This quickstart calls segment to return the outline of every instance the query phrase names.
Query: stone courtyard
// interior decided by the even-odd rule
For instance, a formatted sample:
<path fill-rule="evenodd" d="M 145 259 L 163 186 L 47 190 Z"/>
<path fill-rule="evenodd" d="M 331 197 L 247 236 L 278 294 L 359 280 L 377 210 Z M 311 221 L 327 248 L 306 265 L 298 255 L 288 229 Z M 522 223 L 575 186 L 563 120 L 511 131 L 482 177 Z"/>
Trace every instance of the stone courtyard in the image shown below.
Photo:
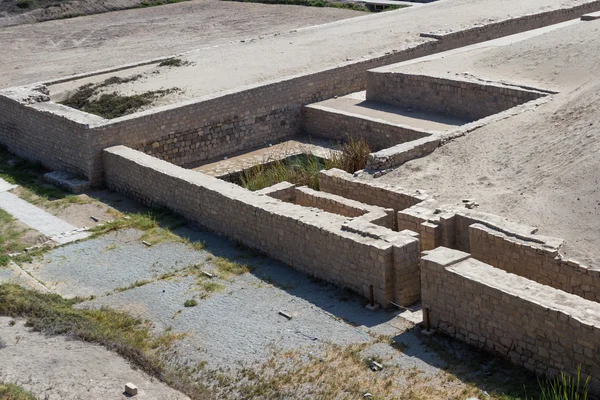
<path fill-rule="evenodd" d="M 600 324 L 599 216 L 600 202 L 597 173 L 598 129 L 597 63 L 600 2 L 591 0 L 518 2 L 442 0 L 369 15 L 328 12 L 335 21 L 276 32 L 257 26 L 254 36 L 223 42 L 213 39 L 182 53 L 148 53 L 152 57 L 79 70 L 46 70 L 38 81 L 9 80 L 0 91 L 0 142 L 4 147 L 0 206 L 6 213 L 6 233 L 22 227 L 33 247 L 6 254 L 0 281 L 75 300 L 74 310 L 116 310 L 146 321 L 152 336 L 173 338 L 155 348 L 161 370 L 140 366 L 145 375 L 136 374 L 141 398 L 473 398 L 516 399 L 540 377 L 589 375 L 589 396 L 600 396 Z M 32 365 L 37 378 L 23 379 L 18 337 L 5 328 L 7 364 L 0 368 L 0 382 L 17 383 L 41 398 L 80 398 L 90 385 L 69 392 L 70 378 L 45 375 L 46 359 Z M 308 164 L 314 168 L 309 185 L 279 177 L 257 190 L 243 186 L 252 178 L 297 173 Z M 115 116 L 114 107 L 97 108 L 110 98 L 136 100 L 142 105 Z M 36 346 L 65 346 L 53 337 L 44 344 L 16 318 L 10 324 Z M 114 374 L 92 395 L 99 399 L 123 395 Z M 358 142 L 366 149 L 359 168 L 339 164 Z M 122 48 L 116 48 L 117 60 L 127 56 Z M 162 6 L 177 11 L 187 3 Z M 201 383 L 194 390 L 182 381 Z M 25 180 L 19 167 L 33 173 Z"/>

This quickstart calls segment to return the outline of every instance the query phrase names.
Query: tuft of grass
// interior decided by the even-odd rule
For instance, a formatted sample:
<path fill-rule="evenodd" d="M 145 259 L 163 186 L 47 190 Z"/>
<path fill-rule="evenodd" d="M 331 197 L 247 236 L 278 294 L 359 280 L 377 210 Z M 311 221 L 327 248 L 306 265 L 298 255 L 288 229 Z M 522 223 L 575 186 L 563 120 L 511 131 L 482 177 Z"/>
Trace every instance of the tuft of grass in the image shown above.
<path fill-rule="evenodd" d="M 248 265 L 244 264 L 231 260 L 221 257 L 217 257 L 212 260 L 219 272 L 219 276 L 226 279 L 230 277 L 235 276 L 241 275 L 250 271 L 250 267 Z"/>
<path fill-rule="evenodd" d="M 371 151 L 371 147 L 365 139 L 361 137 L 357 138 L 349 137 L 348 141 L 343 144 L 340 152 L 331 152 L 330 157 L 325 161 L 326 169 L 337 168 L 350 173 L 353 173 L 366 167 Z"/>
<path fill-rule="evenodd" d="M 136 281 L 129 285 L 125 287 L 118 288 L 113 291 L 118 292 L 122 292 L 139 287 L 145 286 L 146 285 L 152 282 L 153 281 L 147 280 L 143 280 L 137 281 L 136 279 Z"/>
<path fill-rule="evenodd" d="M 16 5 L 18 8 L 23 9 L 27 9 L 35 5 L 35 1 L 33 0 L 17 0 Z"/>
<path fill-rule="evenodd" d="M 221 283 L 209 280 L 202 280 L 201 283 L 201 288 L 208 294 L 212 293 L 219 292 L 225 289 L 225 285 L 221 284 Z M 207 297 L 208 296 L 204 296 L 203 298 Z"/>
<path fill-rule="evenodd" d="M 277 160 L 260 164 L 253 167 L 243 172 L 239 179 L 240 185 L 250 190 L 254 191 L 269 187 L 277 183 L 285 181 L 299 185 L 306 185 L 318 191 L 318 172 L 325 168 L 325 164 L 319 157 L 312 155 L 301 155 L 282 160 Z"/>
<path fill-rule="evenodd" d="M 186 66 L 192 64 L 188 61 L 185 61 L 179 58 L 172 57 L 167 59 L 163 61 L 158 64 L 159 67 L 179 67 Z"/>
<path fill-rule="evenodd" d="M 194 299 L 189 299 L 184 302 L 184 307 L 194 307 L 198 305 L 198 302 Z"/>
<path fill-rule="evenodd" d="M 27 391 L 15 384 L 10 383 L 0 382 L 0 399 L 7 400 L 37 400 L 37 398 L 31 393 Z"/>
<path fill-rule="evenodd" d="M 124 217 L 118 218 L 93 227 L 88 231 L 92 232 L 94 237 L 110 232 L 129 228 L 147 231 L 158 227 L 158 223 L 157 219 L 161 215 L 154 213 L 133 213 Z"/>
<path fill-rule="evenodd" d="M 553 379 L 539 381 L 540 389 L 540 393 L 539 400 L 588 400 L 588 386 L 591 378 L 589 376 L 584 379 L 581 371 L 581 367 L 579 365 L 576 376 L 571 377 L 562 372 L 558 376 Z"/>
<path fill-rule="evenodd" d="M 0 208 L 0 268 L 8 265 L 10 261 L 8 254 L 23 252 L 28 246 L 21 241 L 22 237 L 27 231 L 27 229 L 21 229 L 17 227 L 15 219 L 8 213 Z"/>

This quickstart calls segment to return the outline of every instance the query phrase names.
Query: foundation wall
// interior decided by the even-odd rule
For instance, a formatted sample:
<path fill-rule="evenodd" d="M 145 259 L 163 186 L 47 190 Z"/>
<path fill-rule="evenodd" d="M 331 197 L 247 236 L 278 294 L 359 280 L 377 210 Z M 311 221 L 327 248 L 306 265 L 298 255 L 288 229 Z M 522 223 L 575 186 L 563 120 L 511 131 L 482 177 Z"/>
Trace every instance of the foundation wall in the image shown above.
<path fill-rule="evenodd" d="M 35 162 L 39 161 L 49 168 L 65 170 L 80 176 L 88 176 L 90 172 L 89 160 L 86 153 L 86 146 L 88 142 L 88 132 L 83 124 L 71 120 L 53 112 L 45 112 L 39 109 L 24 106 L 9 97 L 0 96 L 0 143 L 7 147 L 9 151 L 19 156 Z"/>
<path fill-rule="evenodd" d="M 471 258 L 466 253 L 439 247 L 424 256 L 421 263 L 422 297 L 423 307 L 429 309 L 432 327 L 472 345 L 503 356 L 539 374 L 554 376 L 562 371 L 573 376 L 577 376 L 577 368 L 581 364 L 583 374 L 592 376 L 592 394 L 600 394 L 600 367 L 597 360 L 600 343 L 600 304 L 583 299 L 579 297 L 506 272 Z"/>
<path fill-rule="evenodd" d="M 304 130 L 307 134 L 331 139 L 337 141 L 345 141 L 349 137 L 356 138 L 364 138 L 371 147 L 373 151 L 376 151 L 403 143 L 416 140 L 430 135 L 429 133 L 413 129 L 399 125 L 395 125 L 374 119 L 354 114 L 316 105 L 310 105 L 303 108 L 303 126 Z"/>
<path fill-rule="evenodd" d="M 506 271 L 590 300 L 600 302 L 600 271 L 587 268 L 575 262 L 563 260 L 559 257 L 556 250 L 548 249 L 537 243 L 526 242 L 493 230 L 479 224 L 474 224 L 469 227 L 470 250 L 473 258 Z"/>
<path fill-rule="evenodd" d="M 319 174 L 319 186 L 321 191 L 334 194 L 363 203 L 391 209 L 398 211 L 407 208 L 424 200 L 427 196 L 420 193 L 412 193 L 390 185 L 385 185 L 375 181 L 366 181 L 355 178 L 350 174 L 344 171 L 337 169 L 323 170 Z"/>
<path fill-rule="evenodd" d="M 367 72 L 367 87 L 366 96 L 367 100 L 381 102 L 400 107 L 424 111 L 440 113 L 465 119 L 477 120 L 500 112 L 546 95 L 545 93 L 490 84 L 483 84 L 476 82 L 464 80 L 453 80 L 430 76 L 392 72 L 383 72 L 376 70 Z"/>
<path fill-rule="evenodd" d="M 418 241 L 410 236 L 369 224 L 374 229 L 383 229 L 385 236 L 367 236 L 343 230 L 345 217 L 288 203 L 263 195 L 255 194 L 235 185 L 191 170 L 187 170 L 119 145 L 104 151 L 107 184 L 110 188 L 132 197 L 150 206 L 164 206 L 185 217 L 227 237 L 259 250 L 302 271 L 353 290 L 368 298 L 370 284 L 374 286 L 376 301 L 386 307 L 394 298 L 395 292 L 401 289 L 394 286 L 396 273 L 417 268 Z M 403 260 L 415 260 L 409 265 L 398 265 Z"/>

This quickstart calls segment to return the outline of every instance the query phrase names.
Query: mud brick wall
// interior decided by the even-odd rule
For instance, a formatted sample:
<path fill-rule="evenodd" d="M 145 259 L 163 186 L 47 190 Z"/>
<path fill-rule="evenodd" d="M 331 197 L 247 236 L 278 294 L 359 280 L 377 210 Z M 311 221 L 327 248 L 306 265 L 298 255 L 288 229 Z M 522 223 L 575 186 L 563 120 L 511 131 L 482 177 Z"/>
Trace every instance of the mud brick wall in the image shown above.
<path fill-rule="evenodd" d="M 422 307 L 430 309 L 430 318 L 433 328 L 472 345 L 503 356 L 515 363 L 539 374 L 554 376 L 562 371 L 571 375 L 577 375 L 577 368 L 581 363 L 583 375 L 592 375 L 592 394 L 600 395 L 600 366 L 597 361 L 600 354 L 600 304 L 506 272 L 471 258 L 466 253 L 441 247 L 429 252 L 421 259 Z"/>
<path fill-rule="evenodd" d="M 470 120 L 477 120 L 500 112 L 546 95 L 546 93 L 491 84 L 484 84 L 472 81 L 441 78 L 431 76 L 394 72 L 384 72 L 380 70 L 376 70 L 367 72 L 367 89 L 366 96 L 367 100 L 381 102 L 404 108 L 444 114 Z"/>
<path fill-rule="evenodd" d="M 318 105 L 308 105 L 303 108 L 303 126 L 305 133 L 338 141 L 347 141 L 348 137 L 357 138 L 364 138 L 371 147 L 372 151 L 376 151 L 396 145 L 429 136 L 431 133 L 404 126 L 391 124 L 375 119 Z"/>
<path fill-rule="evenodd" d="M 424 200 L 428 196 L 414 192 L 409 192 L 391 185 L 387 185 L 374 181 L 361 180 L 344 171 L 337 169 L 330 169 L 319 172 L 319 186 L 321 191 L 334 194 L 363 203 L 391 209 L 398 211 L 412 206 Z"/>
<path fill-rule="evenodd" d="M 470 249 L 472 256 L 476 259 L 506 271 L 593 301 L 600 302 L 600 271 L 587 268 L 573 261 L 562 260 L 558 255 L 556 250 L 548 249 L 536 243 L 526 242 L 493 230 L 479 224 L 469 226 Z"/>
<path fill-rule="evenodd" d="M 150 206 L 163 206 L 226 237 L 239 241 L 250 247 L 257 249 L 304 272 L 351 289 L 368 298 L 370 284 L 374 285 L 376 301 L 386 307 L 399 289 L 394 287 L 396 271 L 413 270 L 417 267 L 418 241 L 410 236 L 372 225 L 385 231 L 385 237 L 366 236 L 343 230 L 342 227 L 347 218 L 281 201 L 267 196 L 253 193 L 236 185 L 190 170 L 185 169 L 122 146 L 105 149 L 104 156 L 107 183 L 110 188 L 132 197 Z M 395 264 L 396 261 L 411 260 L 412 264 L 408 265 Z"/>

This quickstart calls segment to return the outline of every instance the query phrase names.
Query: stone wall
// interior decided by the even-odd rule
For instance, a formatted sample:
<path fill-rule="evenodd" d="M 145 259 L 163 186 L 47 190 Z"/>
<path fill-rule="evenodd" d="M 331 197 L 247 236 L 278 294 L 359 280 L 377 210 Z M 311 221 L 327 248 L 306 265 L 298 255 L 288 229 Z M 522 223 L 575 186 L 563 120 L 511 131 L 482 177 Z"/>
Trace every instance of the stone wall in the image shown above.
<path fill-rule="evenodd" d="M 391 301 L 404 305 L 406 288 L 402 286 L 402 276 L 409 276 L 418 270 L 418 240 L 408 234 L 397 232 L 363 221 L 372 234 L 361 234 L 342 229 L 348 218 L 342 216 L 292 204 L 262 194 L 256 194 L 238 186 L 194 171 L 185 169 L 122 146 L 117 146 L 104 151 L 104 158 L 107 184 L 110 188 L 132 197 L 150 206 L 162 206 L 227 237 L 259 250 L 302 271 L 353 290 L 368 298 L 369 284 L 374 286 L 376 301 L 387 307 Z M 407 281 L 413 286 L 415 281 Z"/>
<path fill-rule="evenodd" d="M 8 96 L 0 96 L 0 143 L 7 147 L 10 152 L 32 161 L 40 162 L 50 169 L 61 169 L 83 177 L 88 176 L 90 172 L 89 159 L 87 155 L 86 148 L 88 141 L 88 131 L 85 125 L 62 115 L 60 105 L 49 105 L 42 103 L 38 106 L 26 106 Z"/>
<path fill-rule="evenodd" d="M 308 105 L 303 108 L 303 127 L 306 134 L 332 139 L 336 141 L 346 140 L 350 137 L 355 138 L 364 138 L 371 147 L 372 151 L 376 151 L 403 143 L 430 136 L 429 132 L 422 131 L 406 126 L 391 124 L 385 121 L 317 105 Z"/>
<path fill-rule="evenodd" d="M 469 228 L 470 252 L 474 258 L 488 264 L 506 271 L 593 301 L 600 302 L 600 271 L 587 268 L 574 261 L 563 260 L 559 255 L 557 249 L 545 246 L 541 243 L 522 240 L 491 229 L 480 224 L 472 224 Z"/>
<path fill-rule="evenodd" d="M 471 120 L 477 120 L 500 112 L 546 95 L 546 93 L 493 84 L 484 84 L 476 81 L 452 79 L 382 70 L 375 70 L 367 72 L 367 85 L 366 98 L 370 101 L 376 101 L 400 107 L 429 112 L 434 112 Z"/>
<path fill-rule="evenodd" d="M 471 258 L 468 254 L 440 247 L 429 252 L 421 261 L 422 303 L 429 310 L 432 327 L 469 344 L 503 356 L 515 363 L 539 374 L 554 376 L 562 371 L 571 375 L 577 375 L 577 367 L 581 364 L 583 374 L 592 376 L 592 394 L 600 395 L 600 366 L 597 361 L 600 354 L 600 304 L 506 272 Z"/>
<path fill-rule="evenodd" d="M 319 186 L 321 191 L 334 194 L 346 198 L 355 200 L 363 203 L 391 209 L 398 211 L 412 206 L 422 201 L 428 197 L 425 194 L 418 191 L 408 191 L 392 185 L 383 184 L 375 180 L 369 181 L 359 179 L 344 171 L 337 169 L 330 169 L 319 172 Z"/>

